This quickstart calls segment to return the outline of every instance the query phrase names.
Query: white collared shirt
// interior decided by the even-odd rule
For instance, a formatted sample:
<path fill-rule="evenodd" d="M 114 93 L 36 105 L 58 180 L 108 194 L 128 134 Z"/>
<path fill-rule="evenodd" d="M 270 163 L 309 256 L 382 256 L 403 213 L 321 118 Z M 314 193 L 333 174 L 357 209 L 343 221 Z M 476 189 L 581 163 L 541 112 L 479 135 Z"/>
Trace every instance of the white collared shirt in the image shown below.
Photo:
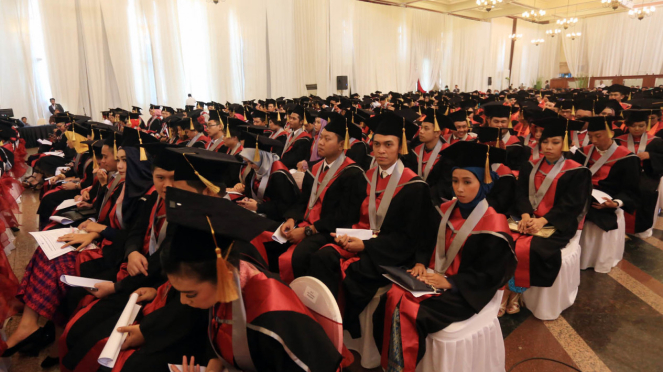
<path fill-rule="evenodd" d="M 392 175 L 393 172 L 398 162 L 398 161 L 391 166 L 387 169 L 384 169 L 380 166 L 378 167 L 380 171 L 380 176 L 383 176 L 384 173 L 386 173 L 386 176 L 384 177 Z"/>

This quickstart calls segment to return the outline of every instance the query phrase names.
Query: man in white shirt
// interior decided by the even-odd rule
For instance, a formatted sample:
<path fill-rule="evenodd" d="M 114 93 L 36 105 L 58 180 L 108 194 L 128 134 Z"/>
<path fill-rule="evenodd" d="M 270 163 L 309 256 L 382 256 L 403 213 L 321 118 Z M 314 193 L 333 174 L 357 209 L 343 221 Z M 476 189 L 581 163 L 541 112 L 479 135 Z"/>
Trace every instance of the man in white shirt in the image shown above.
<path fill-rule="evenodd" d="M 192 94 L 188 93 L 188 99 L 187 97 L 185 105 L 188 106 L 193 106 L 195 107 L 197 102 L 195 98 L 192 97 Z"/>

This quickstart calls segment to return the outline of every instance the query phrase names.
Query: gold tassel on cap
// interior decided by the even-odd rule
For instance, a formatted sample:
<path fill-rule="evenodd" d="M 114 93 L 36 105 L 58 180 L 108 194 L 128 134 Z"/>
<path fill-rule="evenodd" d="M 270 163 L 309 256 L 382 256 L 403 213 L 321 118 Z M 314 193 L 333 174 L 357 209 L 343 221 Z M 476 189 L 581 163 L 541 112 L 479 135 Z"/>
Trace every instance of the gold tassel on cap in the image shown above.
<path fill-rule="evenodd" d="M 347 118 L 346 121 L 346 126 L 345 137 L 344 142 L 343 149 L 346 150 L 350 149 L 350 143 L 349 132 L 347 122 Z"/>
<path fill-rule="evenodd" d="M 277 121 L 281 122 L 279 121 L 281 121 L 281 116 L 279 111 L 277 109 Z"/>
<path fill-rule="evenodd" d="M 512 107 L 511 105 L 509 109 L 508 124 L 508 129 L 513 129 L 512 120 Z"/>
<path fill-rule="evenodd" d="M 141 145 L 143 145 L 142 139 L 140 135 L 140 131 L 137 132 L 140 146 L 140 161 L 148 161 L 145 148 Z"/>
<path fill-rule="evenodd" d="M 95 153 L 93 149 L 93 169 L 98 169 L 99 167 L 98 161 L 96 155 L 96 151 Z"/>
<path fill-rule="evenodd" d="M 186 155 L 188 154 L 184 153 L 182 154 L 187 162 L 191 167 L 198 178 L 204 183 L 207 188 L 215 194 L 217 194 L 221 191 L 219 187 L 215 185 L 204 177 L 196 170 L 195 169 L 188 159 Z"/>
<path fill-rule="evenodd" d="M 216 261 L 217 277 L 217 301 L 224 303 L 228 303 L 236 300 L 239 298 L 232 271 L 228 268 L 229 264 L 227 261 L 229 254 L 232 249 L 234 241 L 229 247 L 225 257 L 223 257 L 222 252 L 217 243 L 213 227 L 211 221 L 208 216 L 206 216 L 215 245 L 215 250 L 217 257 Z"/>
<path fill-rule="evenodd" d="M 437 110 L 433 109 L 434 117 L 434 132 L 439 132 L 441 131 L 439 125 L 439 124 L 436 117 L 436 111 Z"/>
<path fill-rule="evenodd" d="M 563 145 L 563 152 L 569 152 L 570 150 L 568 143 L 569 143 L 569 139 L 568 126 L 569 121 L 567 118 L 566 128 Z"/>
<path fill-rule="evenodd" d="M 610 138 L 613 138 L 613 134 L 614 135 L 608 123 L 606 118 L 604 116 L 605 127 L 606 131 L 607 131 Z"/>
<path fill-rule="evenodd" d="M 229 118 L 227 121 L 226 127 L 226 131 L 225 138 L 231 138 L 231 135 L 229 131 Z"/>
<path fill-rule="evenodd" d="M 258 136 L 256 136 L 256 146 L 253 161 L 256 164 L 260 162 L 260 154 Z"/>
<path fill-rule="evenodd" d="M 449 115 L 449 110 L 450 106 L 447 106 L 446 108 L 445 115 Z"/>
<path fill-rule="evenodd" d="M 191 131 L 195 130 L 193 124 L 192 118 L 190 118 L 190 126 L 189 130 L 193 130 Z"/>
<path fill-rule="evenodd" d="M 422 114 L 421 109 L 421 105 L 418 105 L 418 113 L 421 117 Z"/>
<path fill-rule="evenodd" d="M 306 112 L 305 110 L 303 113 L 304 118 L 303 123 L 303 124 L 307 125 L 308 124 Z"/>
<path fill-rule="evenodd" d="M 407 141 L 405 127 L 405 118 L 403 118 L 402 138 L 401 148 L 400 153 L 402 155 L 406 155 L 408 154 L 407 145 Z"/>
<path fill-rule="evenodd" d="M 490 174 L 490 168 L 489 155 L 490 147 L 491 146 L 487 145 L 487 149 L 485 167 L 484 182 L 485 184 L 489 184 L 493 182 L 492 178 Z"/>
<path fill-rule="evenodd" d="M 575 117 L 576 113 L 575 107 L 576 106 L 572 105 L 571 115 Z"/>
<path fill-rule="evenodd" d="M 116 160 L 120 159 L 118 158 L 117 143 L 116 134 L 114 131 L 113 137 L 114 135 L 113 143 L 114 159 Z"/>

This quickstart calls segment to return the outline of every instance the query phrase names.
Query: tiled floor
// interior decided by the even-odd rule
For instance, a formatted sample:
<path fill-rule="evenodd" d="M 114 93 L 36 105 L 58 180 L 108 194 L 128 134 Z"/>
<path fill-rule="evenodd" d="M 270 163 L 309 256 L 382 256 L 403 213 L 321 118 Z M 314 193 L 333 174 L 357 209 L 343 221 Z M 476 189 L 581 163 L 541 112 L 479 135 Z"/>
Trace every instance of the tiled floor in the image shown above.
<path fill-rule="evenodd" d="M 563 312 L 561 317 L 554 321 L 539 321 L 525 308 L 520 314 L 503 317 L 500 321 L 505 340 L 507 370 L 522 360 L 534 357 L 541 357 L 562 361 L 586 372 L 595 371 L 663 371 L 663 219 L 660 219 L 653 237 L 644 240 L 633 237 L 627 239 L 624 260 L 608 274 L 599 274 L 590 269 L 581 273 L 581 284 L 575 305 Z M 22 197 L 22 226 L 15 242 L 16 248 L 8 257 L 18 278 L 22 278 L 24 268 L 37 246 L 27 232 L 36 230 L 37 193 L 27 190 Z M 534 360 L 519 365 L 512 371 L 562 372 L 572 370 L 564 366 L 550 361 Z M 46 354 L 45 350 L 39 357 L 29 358 L 16 355 L 12 358 L 13 366 L 11 372 L 41 371 L 39 364 Z M 355 364 L 347 369 L 352 372 L 367 371 L 360 367 L 358 357 Z M 8 323 L 8 332 L 12 332 L 17 323 L 18 315 Z"/>

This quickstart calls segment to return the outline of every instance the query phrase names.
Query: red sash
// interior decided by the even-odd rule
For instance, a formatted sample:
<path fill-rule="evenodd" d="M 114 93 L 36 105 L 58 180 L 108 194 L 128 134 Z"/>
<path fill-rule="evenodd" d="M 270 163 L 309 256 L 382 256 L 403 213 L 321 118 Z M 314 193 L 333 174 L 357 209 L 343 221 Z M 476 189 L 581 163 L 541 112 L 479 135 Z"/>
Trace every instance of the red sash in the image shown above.
<path fill-rule="evenodd" d="M 592 183 L 594 187 L 598 187 L 598 183 L 602 180 L 606 179 L 610 172 L 611 168 L 616 162 L 618 160 L 630 154 L 630 152 L 626 147 L 619 146 L 609 159 L 604 164 L 592 177 Z M 592 152 L 590 161 L 586 164 L 589 169 L 601 156 L 596 148 Z M 588 145 L 582 149 L 583 152 L 586 156 L 592 146 L 592 145 Z"/>
<path fill-rule="evenodd" d="M 292 142 L 288 147 L 284 153 L 284 154 L 292 150 L 293 147 L 295 143 L 299 140 L 304 139 L 302 138 L 307 138 L 311 139 L 312 138 L 310 134 L 308 132 L 304 131 L 301 132 Z"/>

